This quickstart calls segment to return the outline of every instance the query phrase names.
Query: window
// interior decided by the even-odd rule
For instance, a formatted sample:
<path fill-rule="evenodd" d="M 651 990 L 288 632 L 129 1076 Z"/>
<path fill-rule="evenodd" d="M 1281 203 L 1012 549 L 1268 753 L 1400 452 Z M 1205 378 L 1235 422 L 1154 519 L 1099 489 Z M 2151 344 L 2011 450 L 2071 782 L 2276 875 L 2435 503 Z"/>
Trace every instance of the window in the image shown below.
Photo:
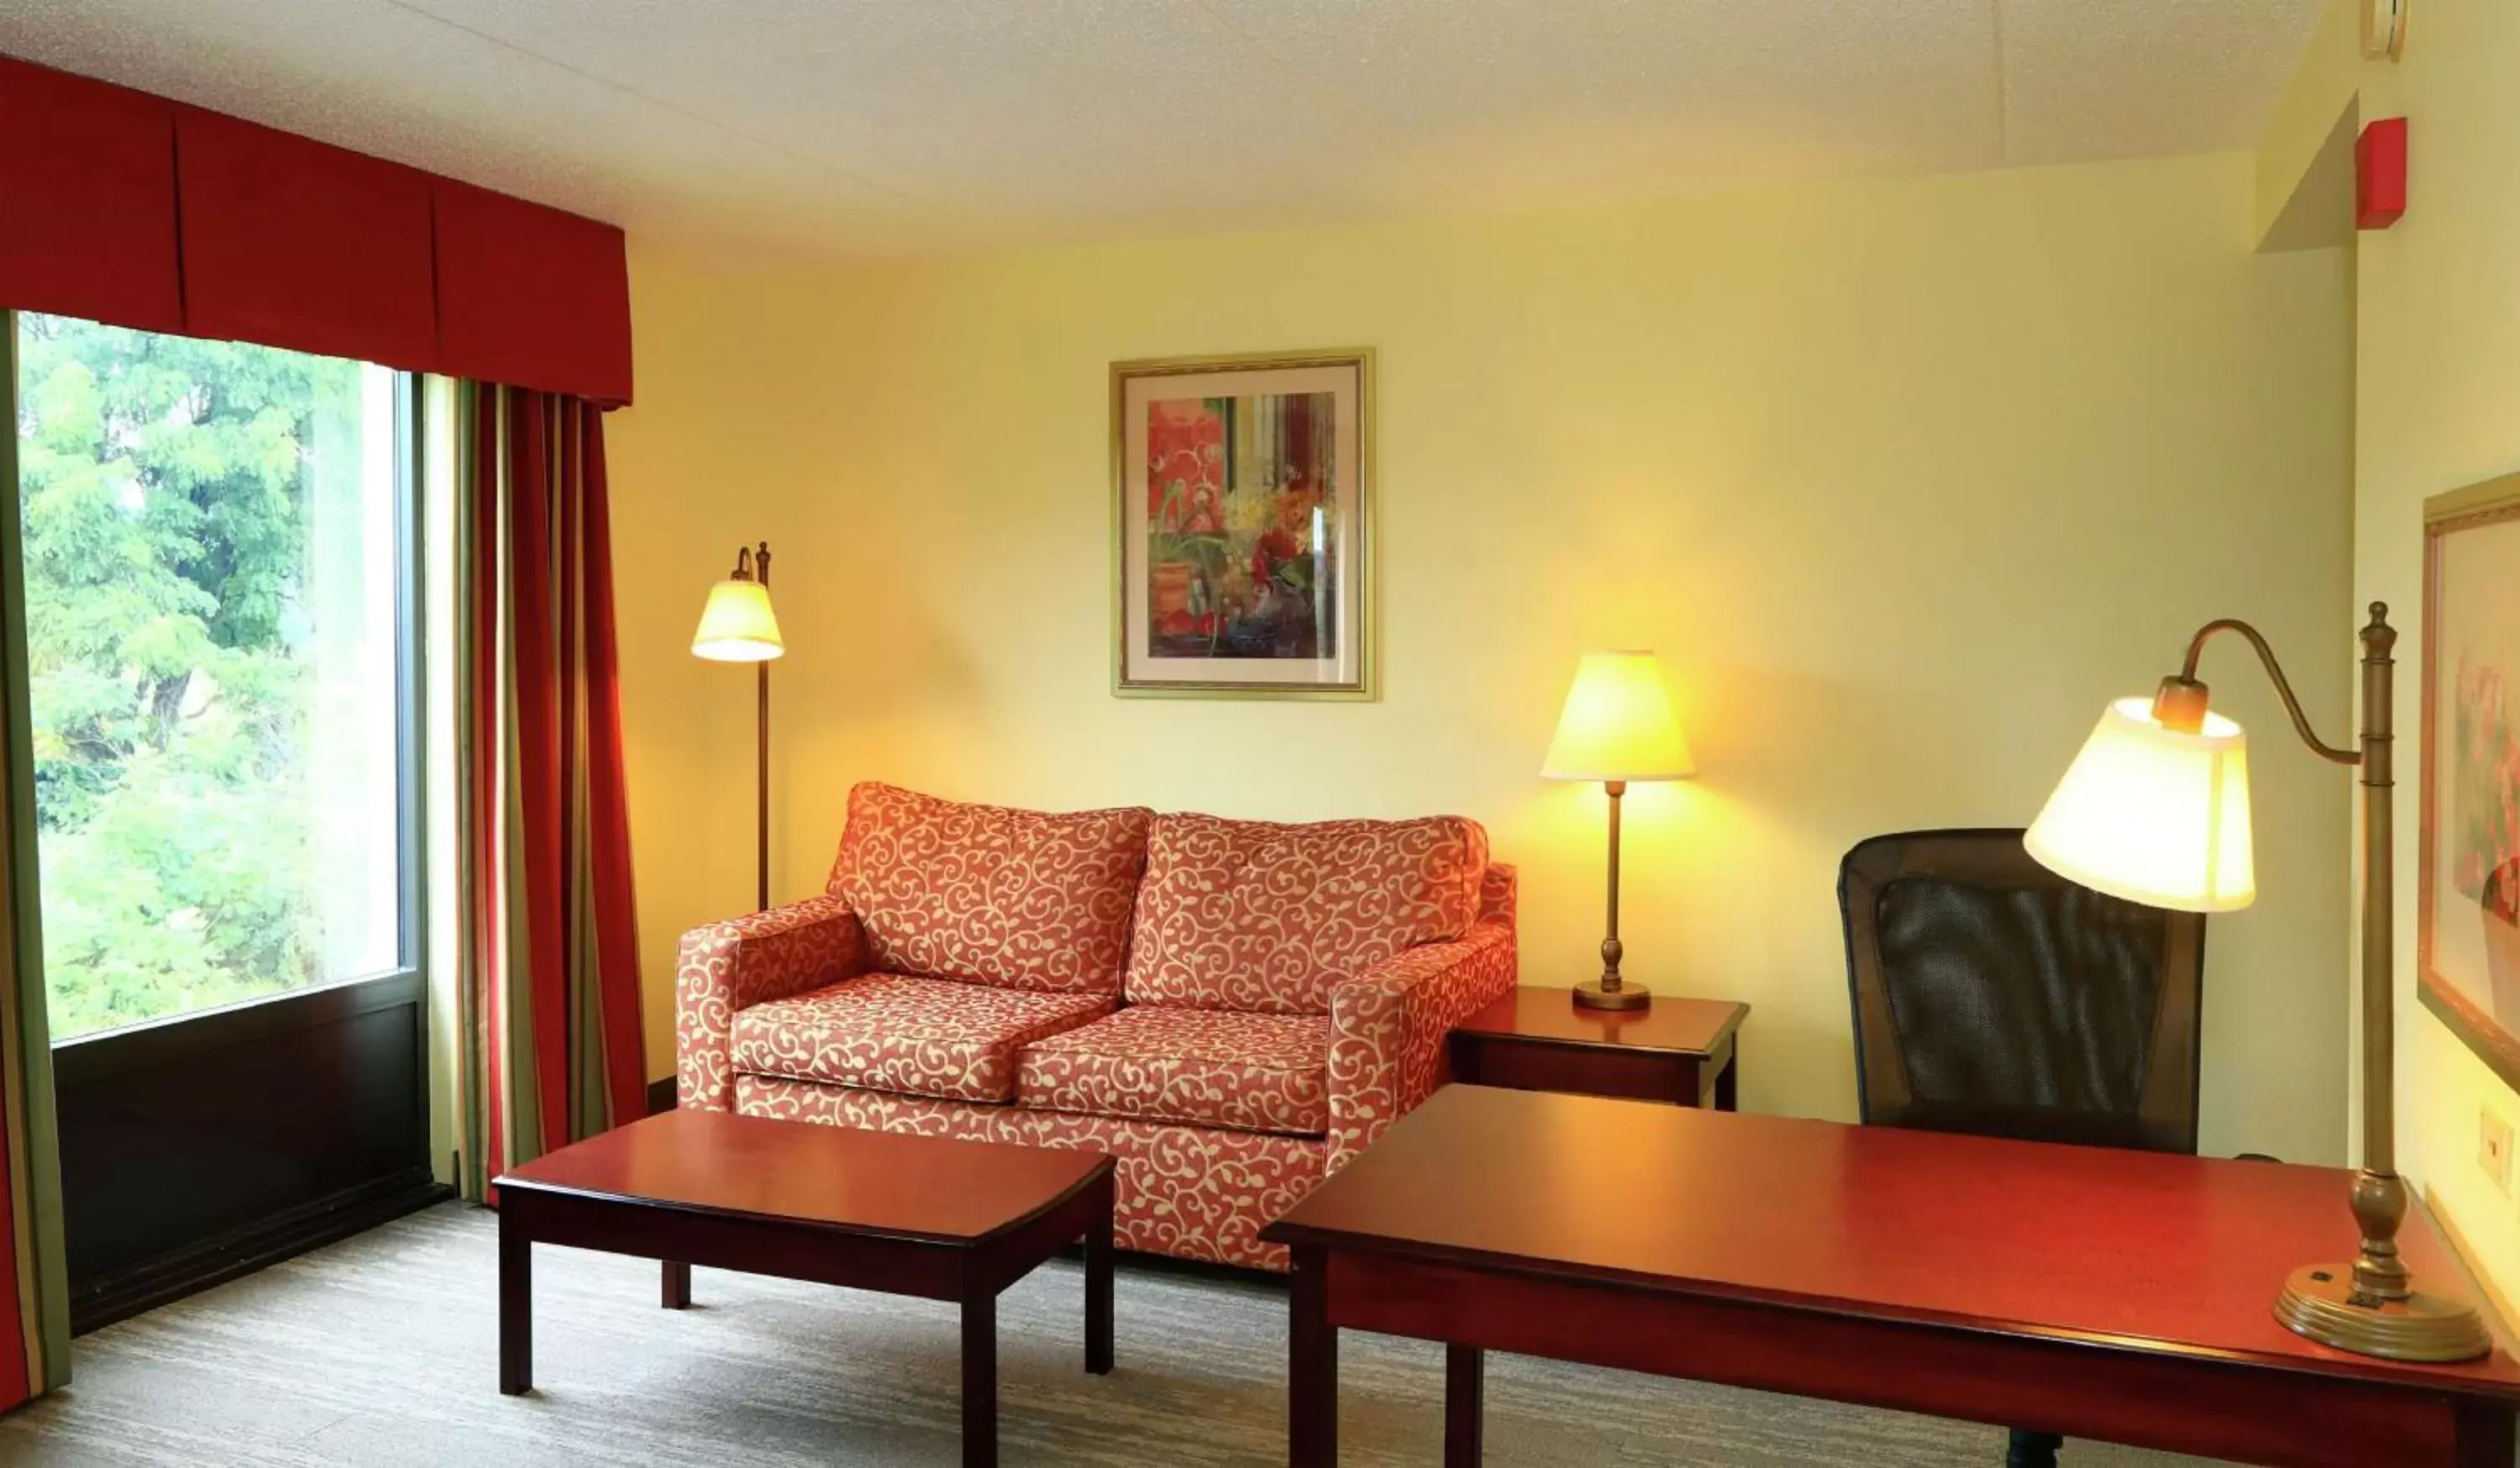
<path fill-rule="evenodd" d="M 406 787 L 403 604 L 410 385 L 398 373 L 355 362 L 24 314 L 18 319 L 17 430 L 44 944 L 52 1032 L 57 1041 L 407 967 Z"/>

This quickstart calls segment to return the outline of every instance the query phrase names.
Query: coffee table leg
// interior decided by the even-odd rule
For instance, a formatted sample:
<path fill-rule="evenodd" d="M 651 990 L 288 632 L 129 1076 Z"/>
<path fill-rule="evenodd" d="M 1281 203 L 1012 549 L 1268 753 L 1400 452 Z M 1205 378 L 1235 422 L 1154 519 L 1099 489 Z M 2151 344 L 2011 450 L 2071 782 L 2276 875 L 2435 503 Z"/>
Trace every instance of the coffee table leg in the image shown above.
<path fill-rule="evenodd" d="M 1477 1468 L 1482 1460 L 1483 1400 L 1483 1351 L 1473 1347 L 1447 1345 L 1445 1468 Z"/>
<path fill-rule="evenodd" d="M 1325 1253 L 1317 1248 L 1297 1248 L 1292 1255 L 1289 1381 L 1289 1468 L 1334 1468 L 1337 1457 L 1337 1330 L 1329 1321 Z"/>
<path fill-rule="evenodd" d="M 1085 1266 L 1086 1369 L 1091 1374 L 1108 1374 L 1114 1364 L 1114 1231 L 1113 1219 L 1106 1188 L 1105 1203 L 1086 1237 Z"/>
<path fill-rule="evenodd" d="M 518 1200 L 512 1193 L 500 1213 L 499 1253 L 500 1391 L 505 1395 L 521 1395 L 531 1389 L 531 1244 L 519 1220 Z"/>
<path fill-rule="evenodd" d="M 999 1461 L 997 1446 L 997 1344 L 995 1295 L 972 1291 L 962 1303 L 963 1365 L 962 1405 L 963 1468 L 995 1468 Z"/>
<path fill-rule="evenodd" d="M 689 1308 L 691 1301 L 691 1279 L 690 1265 L 666 1260 L 661 1267 L 661 1307 L 670 1310 L 684 1310 Z"/>

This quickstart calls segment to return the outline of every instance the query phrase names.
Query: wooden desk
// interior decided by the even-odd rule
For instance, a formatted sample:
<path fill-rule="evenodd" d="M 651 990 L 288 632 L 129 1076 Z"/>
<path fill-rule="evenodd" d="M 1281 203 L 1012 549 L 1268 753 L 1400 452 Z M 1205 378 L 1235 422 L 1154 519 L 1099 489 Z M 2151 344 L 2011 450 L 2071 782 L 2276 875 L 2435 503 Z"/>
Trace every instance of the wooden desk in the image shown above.
<path fill-rule="evenodd" d="M 1289 1462 L 1316 1468 L 1336 1462 L 1336 1333 L 1343 1326 L 1447 1342 L 1447 1465 L 1477 1463 L 1482 1351 L 1497 1350 L 2293 1468 L 2512 1468 L 2520 1365 L 2506 1350 L 2455 1367 L 2378 1361 L 2315 1345 L 2280 1326 L 2270 1309 L 2289 1269 L 2354 1250 L 2343 1171 L 1932 1134 L 1457 1085 L 1444 1089 L 1261 1234 L 1293 1249 Z M 2459 1269 L 2424 1220 L 2401 1234 L 2406 1257 L 2431 1289 L 2463 1294 Z"/>
<path fill-rule="evenodd" d="M 1749 1005 L 1732 1001 L 1657 996 L 1646 1008 L 1615 1011 L 1578 1008 L 1568 988 L 1520 987 L 1455 1029 L 1450 1040 L 1454 1079 L 1466 1084 L 1577 1093 L 1734 1110 L 1737 1073 L 1737 1031 Z"/>

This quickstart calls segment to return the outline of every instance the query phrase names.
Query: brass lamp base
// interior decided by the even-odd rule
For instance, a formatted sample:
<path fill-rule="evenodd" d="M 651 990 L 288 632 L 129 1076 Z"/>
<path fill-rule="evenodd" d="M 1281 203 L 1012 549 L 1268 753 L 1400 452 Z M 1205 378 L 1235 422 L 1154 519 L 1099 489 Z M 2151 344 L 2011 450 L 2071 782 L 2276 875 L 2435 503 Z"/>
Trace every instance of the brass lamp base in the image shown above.
<path fill-rule="evenodd" d="M 1626 1010 L 1645 1008 L 1650 1002 L 1650 995 L 1645 986 L 1630 981 L 1620 981 L 1616 987 L 1605 987 L 1604 980 L 1597 979 L 1580 984 L 1574 991 L 1574 1002 L 1578 1007 L 1608 1010 Z"/>
<path fill-rule="evenodd" d="M 2321 1344 L 2362 1355 L 2408 1361 L 2445 1362 L 2470 1359 L 2488 1354 L 2493 1343 L 2477 1312 L 2465 1302 L 2413 1291 L 2403 1301 L 2384 1301 L 2354 1291 L 2352 1264 L 2310 1266 L 2292 1272 L 2273 1311 L 2279 1321 L 2297 1333 Z"/>

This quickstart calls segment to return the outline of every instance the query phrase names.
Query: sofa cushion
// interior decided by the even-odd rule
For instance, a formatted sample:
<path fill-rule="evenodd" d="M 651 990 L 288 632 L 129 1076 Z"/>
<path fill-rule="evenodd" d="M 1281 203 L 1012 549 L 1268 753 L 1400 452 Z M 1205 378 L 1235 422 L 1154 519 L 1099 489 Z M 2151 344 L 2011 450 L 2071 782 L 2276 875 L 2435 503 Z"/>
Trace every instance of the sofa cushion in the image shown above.
<path fill-rule="evenodd" d="M 871 781 L 852 789 L 844 836 L 827 890 L 846 900 L 864 926 L 873 968 L 1028 990 L 1111 993 L 1118 989 L 1147 851 L 1149 810 L 1130 808 L 1053 814 L 951 801 Z"/>
<path fill-rule="evenodd" d="M 1475 821 L 1447 817 L 1403 821 L 1345 821 L 1301 824 L 1234 821 L 1198 815 L 1161 815 L 1153 821 L 1125 991 L 1131 1003 L 1183 1005 L 1261 1012 L 1324 1014 L 1329 986 L 1412 947 L 1458 938 L 1475 921 L 1488 853 L 1486 832 Z"/>
<path fill-rule="evenodd" d="M 796 997 L 738 1010 L 731 1029 L 734 1071 L 921 1095 L 1000 1102 L 1013 1097 L 1017 1052 L 1024 1044 L 1090 1022 L 1113 1009 L 1112 995 L 1032 992 L 891 973 L 873 973 Z"/>
<path fill-rule="evenodd" d="M 1029 1107 L 1302 1135 L 1322 1135 L 1328 1127 L 1327 1070 L 1328 1024 L 1327 1017 L 1146 1006 L 1134 1007 L 1025 1045 L 1018 1062 L 1017 1099 Z"/>

